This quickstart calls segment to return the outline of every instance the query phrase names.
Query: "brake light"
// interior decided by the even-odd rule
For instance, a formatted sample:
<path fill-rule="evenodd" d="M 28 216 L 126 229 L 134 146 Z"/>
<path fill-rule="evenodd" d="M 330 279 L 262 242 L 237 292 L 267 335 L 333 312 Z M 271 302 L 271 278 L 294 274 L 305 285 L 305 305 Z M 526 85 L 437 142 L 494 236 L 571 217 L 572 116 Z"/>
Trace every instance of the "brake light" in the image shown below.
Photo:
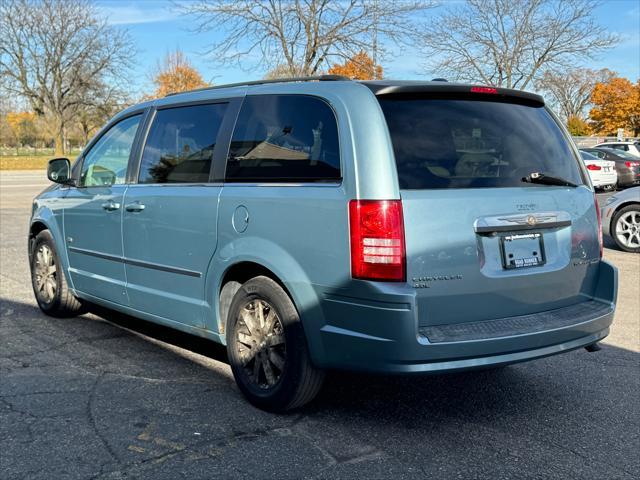
<path fill-rule="evenodd" d="M 471 88 L 470 92 L 474 93 L 493 94 L 498 94 L 497 89 L 492 87 L 487 87 L 475 86 Z"/>
<path fill-rule="evenodd" d="M 640 162 L 630 161 L 625 161 L 625 165 L 630 168 L 640 165 Z"/>
<path fill-rule="evenodd" d="M 588 164 L 586 167 L 588 170 L 597 171 L 601 170 L 602 168 L 599 166 L 591 164 Z"/>
<path fill-rule="evenodd" d="M 597 221 L 598 234 L 599 248 L 599 253 L 601 259 L 603 256 L 603 241 L 602 224 L 601 213 L 596 195 L 594 194 L 594 202 L 596 211 Z"/>
<path fill-rule="evenodd" d="M 406 268 L 404 230 L 401 200 L 351 200 L 349 204 L 350 237 L 351 241 L 351 266 L 353 278 L 386 281 L 405 281 L 406 275 Z"/>

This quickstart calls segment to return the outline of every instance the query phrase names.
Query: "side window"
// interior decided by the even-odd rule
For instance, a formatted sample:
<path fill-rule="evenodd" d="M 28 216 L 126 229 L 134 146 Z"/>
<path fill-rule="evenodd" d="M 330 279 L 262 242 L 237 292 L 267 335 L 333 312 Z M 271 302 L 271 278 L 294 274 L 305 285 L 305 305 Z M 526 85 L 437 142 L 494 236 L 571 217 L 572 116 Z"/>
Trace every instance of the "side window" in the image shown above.
<path fill-rule="evenodd" d="M 79 186 L 83 187 L 98 186 L 107 186 L 117 184 L 121 184 L 125 182 L 127 167 L 131 150 L 137 129 L 143 115 L 135 115 L 121 121 L 112 127 L 98 140 L 85 157 L 82 166 Z"/>
<path fill-rule="evenodd" d="M 264 95 L 246 97 L 240 112 L 232 138 L 226 170 L 226 182 L 300 182 L 336 180 L 341 179 L 338 133 L 335 115 L 329 105 L 321 99 L 309 96 L 297 95 Z"/>
<path fill-rule="evenodd" d="M 204 183 L 208 182 L 216 139 L 227 107 L 227 103 L 219 103 L 162 109 L 157 111 L 143 151 L 138 182 L 143 183 Z"/>

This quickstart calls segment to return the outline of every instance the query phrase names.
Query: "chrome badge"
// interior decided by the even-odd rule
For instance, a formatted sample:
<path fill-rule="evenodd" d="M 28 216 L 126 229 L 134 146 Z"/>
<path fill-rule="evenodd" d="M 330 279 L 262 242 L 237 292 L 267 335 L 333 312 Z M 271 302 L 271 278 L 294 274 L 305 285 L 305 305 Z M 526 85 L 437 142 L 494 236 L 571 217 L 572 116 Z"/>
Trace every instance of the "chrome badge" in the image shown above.
<path fill-rule="evenodd" d="M 531 226 L 535 226 L 537 223 L 537 219 L 533 216 L 531 215 L 527 217 L 527 224 Z"/>

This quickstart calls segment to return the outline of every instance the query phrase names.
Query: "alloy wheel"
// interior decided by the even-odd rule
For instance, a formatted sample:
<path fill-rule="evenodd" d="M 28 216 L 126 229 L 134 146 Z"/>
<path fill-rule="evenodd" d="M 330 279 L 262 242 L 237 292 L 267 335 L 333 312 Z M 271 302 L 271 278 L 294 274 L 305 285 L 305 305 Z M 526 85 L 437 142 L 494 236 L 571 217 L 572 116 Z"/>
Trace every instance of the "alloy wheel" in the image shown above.
<path fill-rule="evenodd" d="M 57 268 L 52 250 L 45 244 L 41 244 L 36 252 L 34 273 L 36 290 L 41 299 L 47 303 L 51 303 L 54 299 L 57 291 Z"/>
<path fill-rule="evenodd" d="M 267 302 L 261 299 L 256 299 L 249 302 L 240 310 L 236 338 L 236 349 L 244 372 L 252 384 L 263 389 L 270 388 L 277 384 L 283 373 L 286 360 L 286 349 L 284 332 L 282 323 L 275 309 Z"/>
<path fill-rule="evenodd" d="M 632 210 L 622 214 L 617 221 L 615 230 L 616 237 L 621 244 L 628 248 L 636 248 L 640 247 L 640 211 Z"/>

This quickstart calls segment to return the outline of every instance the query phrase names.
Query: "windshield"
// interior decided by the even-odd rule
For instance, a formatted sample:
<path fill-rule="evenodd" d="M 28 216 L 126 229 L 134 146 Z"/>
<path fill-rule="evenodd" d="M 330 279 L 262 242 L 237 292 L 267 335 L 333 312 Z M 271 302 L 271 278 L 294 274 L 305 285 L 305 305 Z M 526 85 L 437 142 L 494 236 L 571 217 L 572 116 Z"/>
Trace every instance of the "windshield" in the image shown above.
<path fill-rule="evenodd" d="M 544 107 L 484 100 L 380 96 L 379 100 L 391 135 L 401 189 L 470 188 L 532 186 L 521 180 L 535 171 L 579 185 L 584 183 L 568 140 Z"/>

